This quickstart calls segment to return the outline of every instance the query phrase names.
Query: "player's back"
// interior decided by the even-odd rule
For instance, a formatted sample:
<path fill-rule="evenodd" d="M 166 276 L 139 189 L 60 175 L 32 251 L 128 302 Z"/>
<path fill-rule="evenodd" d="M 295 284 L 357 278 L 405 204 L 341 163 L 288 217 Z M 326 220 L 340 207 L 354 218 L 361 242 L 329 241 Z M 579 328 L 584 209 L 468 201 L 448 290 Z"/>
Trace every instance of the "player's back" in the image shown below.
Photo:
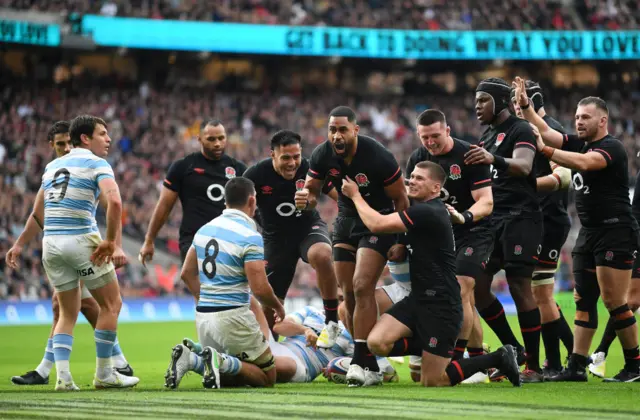
<path fill-rule="evenodd" d="M 114 178 L 112 168 L 106 160 L 95 155 L 91 151 L 81 148 L 75 148 L 68 154 L 49 163 L 46 167 L 42 179 L 42 186 L 45 206 L 44 235 L 80 235 L 99 232 L 95 218 L 98 197 L 100 192 L 99 183 L 101 179 L 110 177 Z"/>
<path fill-rule="evenodd" d="M 232 308 L 249 305 L 250 289 L 244 266 L 245 262 L 254 260 L 263 260 L 263 239 L 256 229 L 255 222 L 240 210 L 230 209 L 225 209 L 222 215 L 214 219 L 200 228 L 195 235 L 193 243 L 197 257 L 201 287 L 198 307 L 211 307 Z"/>

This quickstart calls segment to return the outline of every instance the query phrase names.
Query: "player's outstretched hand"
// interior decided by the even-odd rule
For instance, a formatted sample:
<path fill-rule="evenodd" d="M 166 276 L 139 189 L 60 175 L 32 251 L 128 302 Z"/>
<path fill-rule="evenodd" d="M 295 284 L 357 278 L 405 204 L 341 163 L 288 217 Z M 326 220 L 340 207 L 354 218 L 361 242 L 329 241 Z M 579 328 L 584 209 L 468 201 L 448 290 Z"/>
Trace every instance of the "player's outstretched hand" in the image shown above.
<path fill-rule="evenodd" d="M 142 247 L 138 256 L 138 259 L 141 264 L 146 268 L 146 262 L 148 261 L 152 261 L 154 254 L 155 249 L 154 247 L 154 243 L 145 241 Z"/>
<path fill-rule="evenodd" d="M 116 247 L 116 248 L 112 258 L 113 260 L 114 265 L 116 269 L 121 267 L 127 264 L 128 263 L 128 259 L 124 251 L 121 247 L 117 246 Z"/>
<path fill-rule="evenodd" d="M 512 82 L 512 86 L 515 90 L 515 96 L 516 100 L 520 106 L 527 106 L 529 103 L 529 99 L 526 92 L 525 81 L 522 77 L 516 76 L 515 80 Z"/>
<path fill-rule="evenodd" d="M 536 138 L 536 146 L 538 151 L 542 151 L 542 150 L 545 146 L 544 140 L 543 140 L 541 135 L 538 129 L 534 124 L 530 123 L 530 125 L 533 131 L 533 133 Z"/>
<path fill-rule="evenodd" d="M 359 192 L 359 188 L 357 184 L 347 176 L 343 179 L 342 183 L 342 187 L 341 189 L 343 194 L 348 197 L 351 198 L 355 197 Z"/>
<path fill-rule="evenodd" d="M 457 211 L 454 207 L 448 204 L 445 204 L 446 207 L 450 214 L 452 223 L 455 224 L 464 224 L 465 222 L 464 216 Z"/>
<path fill-rule="evenodd" d="M 97 266 L 101 266 L 105 263 L 109 263 L 112 259 L 116 247 L 115 242 L 111 241 L 103 240 L 98 246 L 93 253 L 90 258 L 92 263 Z"/>
<path fill-rule="evenodd" d="M 317 343 L 318 337 L 316 333 L 308 327 L 305 331 L 305 335 L 306 343 L 307 347 L 310 347 L 314 349 L 317 349 Z"/>
<path fill-rule="evenodd" d="M 471 145 L 469 151 L 465 153 L 464 157 L 465 159 L 464 163 L 467 165 L 486 164 L 490 165 L 494 163 L 494 156 L 489 152 L 483 148 L 476 145 Z"/>
<path fill-rule="evenodd" d="M 401 244 L 394 244 L 389 250 L 387 254 L 388 260 L 392 262 L 401 262 L 405 261 L 406 257 L 406 253 L 407 249 L 405 245 Z"/>
<path fill-rule="evenodd" d="M 5 259 L 8 266 L 13 269 L 19 269 L 19 259 L 22 253 L 23 248 L 15 243 L 9 250 L 6 255 Z"/>
<path fill-rule="evenodd" d="M 307 188 L 303 188 L 297 191 L 296 192 L 294 198 L 296 209 L 301 210 L 303 210 L 308 206 L 309 202 L 309 191 Z"/>
<path fill-rule="evenodd" d="M 285 319 L 286 315 L 285 308 L 280 302 L 277 307 L 272 308 L 275 313 L 275 323 L 279 323 L 283 321 Z"/>

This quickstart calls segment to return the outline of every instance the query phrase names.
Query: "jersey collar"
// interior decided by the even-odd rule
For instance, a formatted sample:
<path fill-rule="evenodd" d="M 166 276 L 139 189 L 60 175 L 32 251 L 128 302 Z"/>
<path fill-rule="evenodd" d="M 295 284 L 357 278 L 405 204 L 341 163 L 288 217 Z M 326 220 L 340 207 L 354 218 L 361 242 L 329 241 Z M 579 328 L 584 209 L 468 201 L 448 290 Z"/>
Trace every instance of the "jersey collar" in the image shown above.
<path fill-rule="evenodd" d="M 236 216 L 238 216 L 246 220 L 254 230 L 257 230 L 257 226 L 254 220 L 247 215 L 247 214 L 240 210 L 234 209 L 224 209 L 223 211 L 223 215 Z"/>
<path fill-rule="evenodd" d="M 74 148 L 70 150 L 70 154 L 92 154 L 92 153 L 89 149 L 81 148 Z"/>

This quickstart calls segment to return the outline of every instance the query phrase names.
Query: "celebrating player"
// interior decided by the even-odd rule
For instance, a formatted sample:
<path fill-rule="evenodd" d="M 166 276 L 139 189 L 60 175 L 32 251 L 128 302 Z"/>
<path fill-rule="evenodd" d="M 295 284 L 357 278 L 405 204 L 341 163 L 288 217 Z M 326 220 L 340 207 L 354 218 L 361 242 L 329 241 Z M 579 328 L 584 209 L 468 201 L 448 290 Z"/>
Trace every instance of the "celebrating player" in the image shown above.
<path fill-rule="evenodd" d="M 584 97 L 578 104 L 575 118 L 577 135 L 564 135 L 552 129 L 530 107 L 523 80 L 517 77 L 516 82 L 520 87 L 518 101 L 525 117 L 537 127 L 541 136 L 537 143 L 538 149 L 550 160 L 573 171 L 573 185 L 576 192 L 576 208 L 582 225 L 573 252 L 576 307 L 574 348 L 567 367 L 550 381 L 587 381 L 586 372 L 589 348 L 597 327 L 597 302 L 601 294 L 604 303 L 613 319 L 613 325 L 624 351 L 625 365 L 621 371 L 605 382 L 634 382 L 640 380 L 640 354 L 638 343 L 636 319 L 627 302 L 632 269 L 638 244 L 638 225 L 632 214 L 629 196 L 628 161 L 624 145 L 608 133 L 608 108 L 602 99 L 595 97 Z"/>
<path fill-rule="evenodd" d="M 490 228 L 494 236 L 494 247 L 484 275 L 476 278 L 475 299 L 480 314 L 496 334 L 503 344 L 510 344 L 518 349 L 519 361 L 523 362 L 524 350 L 515 337 L 507 321 L 503 307 L 490 288 L 493 275 L 503 268 L 506 274 L 509 289 L 517 309 L 520 326 L 526 350 L 527 369 L 523 372 L 523 382 L 542 382 L 543 378 L 539 363 L 540 332 L 541 328 L 540 313 L 532 293 L 531 280 L 542 237 L 542 218 L 537 197 L 534 159 L 536 152 L 535 137 L 531 128 L 527 122 L 510 114 L 508 107 L 511 87 L 503 80 L 495 77 L 481 81 L 476 90 L 476 114 L 482 125 L 489 125 L 481 137 L 480 147 L 473 144 L 465 156 L 465 165 L 490 164 L 492 174 L 494 205 Z M 504 376 L 498 371 L 491 377 L 496 380 Z"/>
<path fill-rule="evenodd" d="M 317 273 L 318 285 L 324 302 L 326 327 L 320 337 L 319 346 L 331 348 L 340 334 L 337 311 L 338 305 L 336 280 L 332 265 L 331 246 L 327 225 L 322 220 L 317 210 L 302 211 L 296 209 L 294 197 L 296 191 L 303 188 L 309 167 L 308 159 L 302 158 L 301 138 L 299 134 L 286 130 L 275 133 L 271 140 L 271 157 L 263 160 L 248 169 L 243 176 L 253 181 L 257 192 L 258 220 L 262 226 L 265 245 L 265 256 L 267 263 L 267 275 L 276 295 L 283 304 L 293 279 L 299 257 L 311 265 Z M 271 328 L 274 323 L 271 311 L 265 312 Z M 331 188 L 330 193 L 337 197 L 335 189 Z"/>
<path fill-rule="evenodd" d="M 347 375 L 348 386 L 376 385 L 382 380 L 376 360 L 367 348 L 366 339 L 376 321 L 375 285 L 384 269 L 388 252 L 397 260 L 404 260 L 404 246 L 394 246 L 396 239 L 393 235 L 379 235 L 371 233 L 360 219 L 352 201 L 339 190 L 342 181 L 347 175 L 356 181 L 366 200 L 379 212 L 388 213 L 406 208 L 408 203 L 402 172 L 393 155 L 383 146 L 372 138 L 360 134 L 354 111 L 343 105 L 330 111 L 328 128 L 328 141 L 318 146 L 312 153 L 309 170 L 304 189 L 296 192 L 295 198 L 296 206 L 301 209 L 313 209 L 325 183 L 331 181 L 338 190 L 338 216 L 334 224 L 333 239 L 333 253 L 336 276 L 343 290 L 349 317 L 344 321 L 355 340 L 354 356 Z"/>
<path fill-rule="evenodd" d="M 342 192 L 352 200 L 364 224 L 374 233 L 407 233 L 407 239 L 410 255 L 411 294 L 382 315 L 368 337 L 369 348 L 379 356 L 392 356 L 408 354 L 422 355 L 421 381 L 424 386 L 445 386 L 454 385 L 477 372 L 493 367 L 500 368 L 514 385 L 519 386 L 520 382 L 515 350 L 508 344 L 492 354 L 451 362 L 453 351 L 462 326 L 463 314 L 459 283 L 456 278 L 456 258 L 453 232 L 448 209 L 440 198 L 441 190 L 446 180 L 446 174 L 439 164 L 432 162 L 421 162 L 416 165 L 409 182 L 410 197 L 417 203 L 407 209 L 384 216 L 370 207 L 362 197 L 357 184 L 348 178 L 343 181 Z"/>
<path fill-rule="evenodd" d="M 52 298 L 53 323 L 43 358 L 39 365 L 33 370 L 19 376 L 12 376 L 11 381 L 17 385 L 37 385 L 48 384 L 50 371 L 55 363 L 53 349 L 53 336 L 60 314 L 58 299 L 54 290 Z M 6 259 L 8 266 L 17 270 L 19 258 L 25 244 L 29 243 L 42 229 L 41 223 L 32 212 L 26 223 L 24 230 L 18 238 L 16 242 L 7 253 Z M 50 145 L 58 158 L 68 154 L 72 147 L 69 132 L 70 123 L 66 121 L 57 121 L 50 129 L 47 136 Z M 93 328 L 95 329 L 100 307 L 85 285 L 82 283 L 80 310 Z M 112 361 L 116 370 L 126 376 L 133 376 L 133 371 L 124 356 L 116 338 L 113 349 Z M 119 228 L 116 240 L 116 249 L 113 256 L 113 261 L 116 268 L 126 264 L 126 257 L 121 248 L 121 232 Z M 101 204 L 106 210 L 107 204 L 102 193 L 99 198 Z"/>

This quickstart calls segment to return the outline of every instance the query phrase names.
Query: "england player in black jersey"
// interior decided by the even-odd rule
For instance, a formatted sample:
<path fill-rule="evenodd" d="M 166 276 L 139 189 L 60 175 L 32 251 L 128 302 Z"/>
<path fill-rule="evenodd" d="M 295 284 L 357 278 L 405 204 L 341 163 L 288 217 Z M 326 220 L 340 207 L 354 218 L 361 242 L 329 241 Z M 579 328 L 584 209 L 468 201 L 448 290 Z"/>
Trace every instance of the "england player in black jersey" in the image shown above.
<path fill-rule="evenodd" d="M 533 294 L 541 314 L 541 333 L 545 350 L 546 362 L 542 372 L 545 377 L 556 376 L 562 370 L 559 341 L 562 341 L 569 354 L 573 348 L 573 333 L 553 296 L 554 290 L 554 277 L 557 269 L 559 256 L 570 231 L 571 223 L 567 212 L 568 198 L 568 188 L 571 182 L 571 171 L 550 161 L 543 154 L 537 153 L 535 162 L 538 194 L 543 215 L 543 237 L 532 281 Z M 544 107 L 544 98 L 540 85 L 532 81 L 527 81 L 525 86 L 526 94 L 531 99 L 534 110 L 550 127 L 562 133 L 567 132 L 560 123 L 548 115 Z M 517 116 L 524 119 L 523 115 L 517 100 L 518 86 L 514 81 L 511 91 L 511 103 Z"/>
<path fill-rule="evenodd" d="M 258 221 L 262 227 L 262 231 L 268 279 L 276 295 L 283 303 L 294 276 L 297 263 L 300 258 L 311 265 L 317 273 L 318 285 L 324 303 L 325 315 L 325 327 L 318 340 L 321 347 L 332 347 L 340 333 L 337 314 L 338 305 L 336 280 L 332 265 L 331 242 L 327 226 L 315 209 L 304 211 L 296 210 L 294 198 L 296 191 L 303 188 L 309 167 L 308 159 L 302 157 L 301 137 L 297 133 L 287 130 L 276 132 L 271 139 L 271 157 L 263 160 L 248 169 L 243 176 L 253 181 L 257 192 Z M 271 328 L 274 323 L 273 310 L 264 311 Z M 331 187 L 323 189 L 337 198 L 337 192 Z"/>
<path fill-rule="evenodd" d="M 625 366 L 615 377 L 604 381 L 619 382 L 632 382 L 640 380 L 640 356 L 635 316 L 628 306 L 627 298 L 631 277 L 631 272 L 638 246 L 638 225 L 632 214 L 629 196 L 629 182 L 627 154 L 623 144 L 608 133 L 608 108 L 602 99 L 595 97 L 586 97 L 578 103 L 575 120 L 577 135 L 564 135 L 550 128 L 528 105 L 528 98 L 518 98 L 525 117 L 540 129 L 539 150 L 550 160 L 571 169 L 573 173 L 572 181 L 576 196 L 576 208 L 582 225 L 573 252 L 573 264 L 575 283 L 576 308 L 574 348 L 566 369 L 550 380 L 557 381 L 586 381 L 589 348 L 597 327 L 597 302 L 600 296 L 614 321 L 614 327 L 624 350 Z"/>
<path fill-rule="evenodd" d="M 456 249 L 456 276 L 461 288 L 461 293 L 464 316 L 462 327 L 454 351 L 453 359 L 457 360 L 463 357 L 472 328 L 475 314 L 472 297 L 476 278 L 482 274 L 493 247 L 493 236 L 488 228 L 488 217 L 494 208 L 489 165 L 464 165 L 464 154 L 470 150 L 470 144 L 461 140 L 452 138 L 444 115 L 440 110 L 430 109 L 420 114 L 417 119 L 417 133 L 423 145 L 412 153 L 407 164 L 406 175 L 410 176 L 416 164 L 422 161 L 431 161 L 440 165 L 447 176 L 447 186 L 441 188 L 441 198 L 451 210 Z"/>
<path fill-rule="evenodd" d="M 456 278 L 456 262 L 455 243 L 449 211 L 443 201 L 439 199 L 447 175 L 439 164 L 425 161 L 417 164 L 411 175 L 409 183 L 409 195 L 415 203 L 405 210 L 385 215 L 378 212 L 367 203 L 356 183 L 347 177 L 342 186 L 342 193 L 351 198 L 363 222 L 372 232 L 381 234 L 406 233 L 406 241 L 410 250 L 410 273 L 411 293 L 393 306 L 383 315 L 368 336 L 368 346 L 378 356 L 395 356 L 409 354 L 422 356 L 421 381 L 424 386 L 452 386 L 480 371 L 494 367 L 502 370 L 516 387 L 520 385 L 516 353 L 513 347 L 508 345 L 489 355 L 451 362 L 456 340 L 461 330 L 463 314 L 459 283 Z"/>
<path fill-rule="evenodd" d="M 405 246 L 395 245 L 396 237 L 392 235 L 379 235 L 371 233 L 359 217 L 352 200 L 340 193 L 343 178 L 349 176 L 356 181 L 365 199 L 375 209 L 385 214 L 404 209 L 409 205 L 401 169 L 393 155 L 382 145 L 372 138 L 360 134 L 354 111 L 344 106 L 339 106 L 330 112 L 328 128 L 328 140 L 313 151 L 305 187 L 296 193 L 296 205 L 300 208 L 313 208 L 322 189 L 323 184 L 330 180 L 338 191 L 338 213 L 333 232 L 333 253 L 336 276 L 344 293 L 347 311 L 350 317 L 344 321 L 355 340 L 354 355 L 346 380 L 352 386 L 379 384 L 382 380 L 376 360 L 367 348 L 366 339 L 376 321 L 377 309 L 375 298 L 375 286 L 385 266 L 388 253 L 393 260 L 402 261 L 405 256 Z"/>
<path fill-rule="evenodd" d="M 524 350 L 515 337 L 505 317 L 504 309 L 490 289 L 491 279 L 495 273 L 504 268 L 512 297 L 518 311 L 518 317 L 526 351 L 527 368 L 523 373 L 523 382 L 541 382 L 543 378 L 539 362 L 540 332 L 540 313 L 532 293 L 531 281 L 542 236 L 542 217 L 537 196 L 534 160 L 536 152 L 535 137 L 532 129 L 527 122 L 510 114 L 508 107 L 510 95 L 510 87 L 503 79 L 492 78 L 481 81 L 476 90 L 476 111 L 479 121 L 484 125 L 489 125 L 479 140 L 482 147 L 472 145 L 466 156 L 465 164 L 491 164 L 494 205 L 490 228 L 495 236 L 494 249 L 484 275 L 477 279 L 475 291 L 476 305 L 480 314 L 504 344 L 510 344 L 517 348 L 523 362 Z M 498 379 L 501 373 L 497 372 L 492 378 Z"/>
<path fill-rule="evenodd" d="M 225 207 L 224 188 L 229 179 L 242 175 L 246 169 L 245 164 L 229 156 L 225 152 L 227 139 L 225 129 L 219 120 L 212 120 L 202 123 L 198 140 L 201 145 L 201 150 L 176 161 L 171 165 L 164 181 L 159 200 L 154 210 L 139 258 L 144 264 L 153 258 L 155 237 L 166 222 L 177 200 L 181 200 L 183 215 L 180 227 L 179 242 L 181 257 L 183 262 L 197 229 L 221 214 Z"/>

